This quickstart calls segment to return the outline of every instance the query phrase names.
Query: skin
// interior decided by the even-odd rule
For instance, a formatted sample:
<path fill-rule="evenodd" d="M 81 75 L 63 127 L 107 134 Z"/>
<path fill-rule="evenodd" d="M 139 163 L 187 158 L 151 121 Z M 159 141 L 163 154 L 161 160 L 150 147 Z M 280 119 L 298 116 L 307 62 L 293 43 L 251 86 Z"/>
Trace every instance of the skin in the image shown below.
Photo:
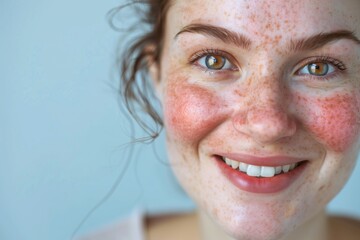
<path fill-rule="evenodd" d="M 152 76 L 161 76 L 153 81 L 164 110 L 164 121 L 167 134 L 168 153 L 174 172 L 182 186 L 196 202 L 208 220 L 206 226 L 216 230 L 218 237 L 223 235 L 236 239 L 256 240 L 295 239 L 306 233 L 305 239 L 326 239 L 327 230 L 319 219 L 323 219 L 325 206 L 341 189 L 350 175 L 356 161 L 359 149 L 360 115 L 360 46 L 353 41 L 344 39 L 332 42 L 313 50 L 292 52 L 284 48 L 291 40 L 325 32 L 343 29 L 353 31 L 358 38 L 360 33 L 360 2 L 356 0 L 337 1 L 333 0 L 241 1 L 209 1 L 201 0 L 185 1 L 177 0 L 171 6 L 167 14 L 161 63 L 151 68 Z M 270 194 L 256 194 L 240 190 L 230 183 L 221 173 L 214 160 L 214 154 L 220 152 L 245 154 L 264 157 L 278 155 L 291 156 L 309 161 L 306 169 L 296 181 L 283 191 Z M 222 27 L 247 36 L 253 42 L 249 50 L 202 34 L 186 33 L 174 37 L 183 27 L 192 23 L 203 23 Z M 335 74 L 329 74 L 326 79 L 298 73 L 307 64 L 306 60 L 318 56 L 327 56 L 340 61 L 346 66 L 346 71 L 341 71 L 335 66 Z M 221 50 L 237 70 L 207 71 L 199 60 L 192 62 L 188 59 L 205 48 Z"/>

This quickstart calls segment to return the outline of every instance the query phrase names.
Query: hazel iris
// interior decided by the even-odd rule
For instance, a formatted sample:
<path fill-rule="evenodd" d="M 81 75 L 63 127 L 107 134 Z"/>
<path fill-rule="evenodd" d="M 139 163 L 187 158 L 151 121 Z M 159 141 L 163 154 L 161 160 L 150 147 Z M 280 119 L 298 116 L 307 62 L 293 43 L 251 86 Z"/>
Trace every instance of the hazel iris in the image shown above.
<path fill-rule="evenodd" d="M 329 67 L 327 63 L 317 62 L 316 63 L 312 63 L 308 65 L 308 70 L 310 74 L 317 76 L 323 76 L 327 74 L 329 70 Z"/>
<path fill-rule="evenodd" d="M 207 68 L 214 70 L 219 70 L 223 68 L 226 62 L 226 59 L 224 57 L 217 55 L 210 55 L 206 57 L 205 62 Z"/>

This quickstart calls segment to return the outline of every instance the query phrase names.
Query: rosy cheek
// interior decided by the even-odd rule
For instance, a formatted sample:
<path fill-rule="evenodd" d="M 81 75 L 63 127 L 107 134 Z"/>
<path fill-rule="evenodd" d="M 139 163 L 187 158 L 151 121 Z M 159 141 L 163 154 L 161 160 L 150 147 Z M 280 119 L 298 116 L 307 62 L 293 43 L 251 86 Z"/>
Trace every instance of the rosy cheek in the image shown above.
<path fill-rule="evenodd" d="M 221 120 L 224 116 L 224 105 L 221 100 L 216 94 L 216 93 L 192 84 L 186 83 L 186 79 L 176 79 L 177 83 L 169 84 L 165 95 L 164 110 L 165 125 L 168 133 L 176 135 L 177 138 L 192 142 L 200 139 L 205 135 L 211 132 Z"/>
<path fill-rule="evenodd" d="M 332 95 L 334 96 L 320 98 L 318 97 L 309 97 L 301 95 L 297 95 L 298 104 L 302 107 L 303 123 L 305 124 L 305 128 L 309 130 L 313 135 L 317 139 L 328 147 L 335 151 L 340 152 L 344 151 L 352 145 L 358 138 L 360 128 L 359 123 L 360 120 L 359 93 L 352 92 L 354 93 L 339 93 Z"/>

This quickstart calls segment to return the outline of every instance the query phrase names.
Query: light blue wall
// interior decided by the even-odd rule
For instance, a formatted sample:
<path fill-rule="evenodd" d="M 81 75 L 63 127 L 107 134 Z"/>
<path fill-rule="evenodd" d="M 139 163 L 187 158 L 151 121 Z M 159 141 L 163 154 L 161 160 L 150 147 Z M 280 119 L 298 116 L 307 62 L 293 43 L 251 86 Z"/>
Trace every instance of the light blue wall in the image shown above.
<path fill-rule="evenodd" d="M 0 5 L 0 114 L 0 239 L 9 240 L 47 240 L 68 239 L 73 231 L 89 211 L 109 190 L 128 160 L 123 144 L 129 141 L 129 125 L 119 109 L 116 92 L 112 87 L 118 85 L 114 77 L 113 65 L 116 45 L 119 34 L 110 29 L 105 18 L 107 10 L 122 3 L 114 0 L 106 1 L 87 1 L 1 0 Z M 141 205 L 153 212 L 191 209 L 193 205 L 175 184 L 165 160 L 159 160 L 154 157 L 152 146 L 135 147 L 135 161 L 131 162 L 130 166 L 112 197 L 100 207 L 84 225 L 80 232 L 114 221 L 130 211 L 133 206 Z M 360 216 L 360 195 L 356 183 L 360 183 L 360 170 L 358 166 L 354 175 L 340 196 L 332 202 L 330 210 L 334 212 L 340 211 Z M 156 145 L 161 159 L 165 159 L 163 140 L 163 135 Z"/>

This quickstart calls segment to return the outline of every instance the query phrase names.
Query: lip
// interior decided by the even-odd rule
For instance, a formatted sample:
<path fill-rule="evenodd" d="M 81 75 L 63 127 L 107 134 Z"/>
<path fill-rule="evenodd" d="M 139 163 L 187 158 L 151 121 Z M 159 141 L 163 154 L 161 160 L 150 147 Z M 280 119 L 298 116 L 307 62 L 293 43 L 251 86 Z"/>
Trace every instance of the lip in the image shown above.
<path fill-rule="evenodd" d="M 303 159 L 281 156 L 264 157 L 260 157 L 248 156 L 248 158 L 245 158 L 246 155 L 238 154 L 226 154 L 224 155 L 215 155 L 214 157 L 218 167 L 219 167 L 221 172 L 233 185 L 241 190 L 253 193 L 261 193 L 265 194 L 276 193 L 284 190 L 288 188 L 304 171 L 307 166 L 308 161 L 306 161 Z M 291 171 L 270 177 L 264 177 L 262 178 L 249 176 L 245 173 L 231 167 L 226 164 L 222 159 L 222 157 L 226 157 L 240 162 L 247 163 L 252 165 L 265 166 L 276 166 L 285 165 L 293 163 L 297 163 L 301 162 L 301 164 L 297 167 Z"/>

